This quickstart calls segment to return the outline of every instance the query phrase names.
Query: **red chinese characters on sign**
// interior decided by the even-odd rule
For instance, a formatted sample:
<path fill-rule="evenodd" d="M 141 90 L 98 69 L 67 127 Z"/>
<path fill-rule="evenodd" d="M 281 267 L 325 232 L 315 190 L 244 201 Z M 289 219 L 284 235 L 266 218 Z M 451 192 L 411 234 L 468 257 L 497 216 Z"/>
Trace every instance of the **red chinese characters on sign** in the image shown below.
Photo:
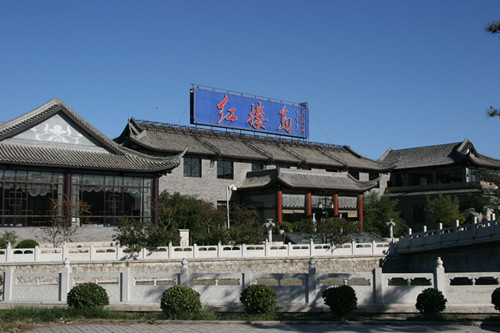
<path fill-rule="evenodd" d="M 302 111 L 297 110 L 296 113 L 296 131 L 300 133 L 305 133 L 306 117 L 305 111 L 302 110 Z"/>
<path fill-rule="evenodd" d="M 260 129 L 261 128 L 265 129 L 266 128 L 263 124 L 263 122 L 267 122 L 269 120 L 264 118 L 264 107 L 262 106 L 260 101 L 259 101 L 256 107 L 252 102 L 251 107 L 251 112 L 249 113 L 249 117 L 246 123 L 248 123 L 256 130 Z"/>
<path fill-rule="evenodd" d="M 291 129 L 292 121 L 293 120 L 285 115 L 288 113 L 288 110 L 285 110 L 285 106 L 283 106 L 279 113 L 281 116 L 281 123 L 277 129 L 278 130 L 284 129 L 287 133 L 290 133 Z"/>
<path fill-rule="evenodd" d="M 217 109 L 219 109 L 218 113 L 220 116 L 219 120 L 218 120 L 217 124 L 219 124 L 224 120 L 230 121 L 234 121 L 238 119 L 234 114 L 234 113 L 236 109 L 232 108 L 226 111 L 230 112 L 224 115 L 224 107 L 228 100 L 228 96 L 224 96 L 224 100 L 217 104 Z"/>

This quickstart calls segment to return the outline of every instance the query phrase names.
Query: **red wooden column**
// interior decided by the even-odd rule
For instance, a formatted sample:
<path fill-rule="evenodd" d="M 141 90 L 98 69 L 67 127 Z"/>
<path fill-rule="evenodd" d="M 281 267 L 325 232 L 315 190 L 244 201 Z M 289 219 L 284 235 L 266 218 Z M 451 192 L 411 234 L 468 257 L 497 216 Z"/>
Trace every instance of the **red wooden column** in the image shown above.
<path fill-rule="evenodd" d="M 310 192 L 306 194 L 306 217 L 309 218 L 312 216 L 312 196 L 311 192 Z"/>
<path fill-rule="evenodd" d="M 361 193 L 359 196 L 358 194 L 358 216 L 360 224 L 360 232 L 363 232 L 363 196 Z"/>
<path fill-rule="evenodd" d="M 339 215 L 339 205 L 338 207 L 339 202 L 339 198 L 338 194 L 334 194 L 333 201 L 334 199 L 334 217 L 338 217 Z"/>
<path fill-rule="evenodd" d="M 281 223 L 282 221 L 282 191 L 280 190 L 278 190 L 276 194 L 276 223 Z"/>
<path fill-rule="evenodd" d="M 152 199 L 152 222 L 156 225 L 160 224 L 159 223 L 159 178 L 160 177 L 156 176 L 153 178 Z"/>

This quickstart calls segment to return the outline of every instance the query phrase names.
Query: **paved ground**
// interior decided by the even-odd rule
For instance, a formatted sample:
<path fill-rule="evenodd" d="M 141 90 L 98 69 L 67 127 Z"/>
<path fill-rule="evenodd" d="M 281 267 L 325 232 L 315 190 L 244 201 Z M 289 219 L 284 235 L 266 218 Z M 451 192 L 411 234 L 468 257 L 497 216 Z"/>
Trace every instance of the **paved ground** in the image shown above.
<path fill-rule="evenodd" d="M 31 333 L 168 333 L 270 333 L 279 333 L 286 332 L 309 333 L 318 332 L 327 333 L 331 332 L 348 333 L 402 332 L 407 333 L 425 333 L 436 332 L 447 333 L 452 332 L 477 333 L 500 332 L 500 327 L 451 325 L 399 324 L 367 324 L 359 323 L 337 324 L 299 324 L 295 325 L 276 323 L 254 324 L 232 323 L 182 323 L 178 322 L 167 324 L 132 324 L 128 325 L 118 324 L 90 324 L 86 325 L 80 324 L 60 324 L 49 326 L 39 327 L 29 331 Z"/>

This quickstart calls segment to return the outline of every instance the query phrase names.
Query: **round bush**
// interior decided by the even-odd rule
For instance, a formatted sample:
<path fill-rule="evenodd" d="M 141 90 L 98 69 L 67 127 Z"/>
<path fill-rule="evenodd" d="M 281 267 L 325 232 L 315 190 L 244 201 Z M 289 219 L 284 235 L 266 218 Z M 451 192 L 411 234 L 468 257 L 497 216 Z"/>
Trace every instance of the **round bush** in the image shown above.
<path fill-rule="evenodd" d="M 202 309 L 199 293 L 188 287 L 183 285 L 175 285 L 164 291 L 161 298 L 161 309 L 166 316 L 173 319 L 185 316 L 191 316 L 194 314 L 200 313 Z"/>
<path fill-rule="evenodd" d="M 26 239 L 21 241 L 16 245 L 16 248 L 23 249 L 30 248 L 34 248 L 37 246 L 39 246 L 39 243 L 34 240 L 30 239 Z"/>
<path fill-rule="evenodd" d="M 491 301 L 493 305 L 494 303 L 495 309 L 500 311 L 500 288 L 496 288 L 493 292 L 491 296 Z"/>
<path fill-rule="evenodd" d="M 343 317 L 349 314 L 357 308 L 357 299 L 356 294 L 353 288 L 344 284 L 343 286 L 331 287 L 323 291 L 322 296 L 325 304 L 329 306 L 331 313 L 337 316 Z"/>
<path fill-rule="evenodd" d="M 447 300 L 444 296 L 441 291 L 433 288 L 427 288 L 420 293 L 417 297 L 416 307 L 423 316 L 434 316 L 438 314 L 445 309 Z"/>
<path fill-rule="evenodd" d="M 252 314 L 260 314 L 269 313 L 273 312 L 276 305 L 276 299 L 277 299 L 275 291 L 269 286 L 265 285 L 251 285 L 244 289 L 240 296 L 240 301 L 245 305 L 247 313 Z"/>
<path fill-rule="evenodd" d="M 67 304 L 72 307 L 76 308 L 97 307 L 101 307 L 109 304 L 109 298 L 104 288 L 94 283 L 83 283 L 73 287 L 67 296 Z"/>

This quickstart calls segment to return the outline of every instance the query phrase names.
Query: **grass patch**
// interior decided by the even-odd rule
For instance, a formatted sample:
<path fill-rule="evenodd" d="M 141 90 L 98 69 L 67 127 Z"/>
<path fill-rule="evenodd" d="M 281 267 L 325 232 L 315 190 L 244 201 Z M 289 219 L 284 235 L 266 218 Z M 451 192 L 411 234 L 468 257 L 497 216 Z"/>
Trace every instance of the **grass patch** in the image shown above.
<path fill-rule="evenodd" d="M 108 310 L 104 308 L 92 308 L 78 309 L 67 307 L 63 308 L 29 307 L 20 306 L 0 311 L 0 332 L 22 333 L 35 325 L 54 323 L 83 322 L 95 320 L 117 320 L 154 323 L 166 320 L 212 320 L 245 321 L 313 321 L 322 322 L 335 321 L 339 319 L 332 316 L 330 312 L 314 312 L 292 313 L 270 312 L 272 313 L 251 315 L 244 313 L 216 313 L 210 309 L 203 309 L 199 314 L 174 318 L 168 318 L 161 312 L 134 313 L 119 311 Z M 499 324 L 500 316 L 490 316 L 479 319 L 463 315 L 441 314 L 431 317 L 418 315 L 400 319 L 402 322 L 409 321 L 460 322 L 465 323 L 473 321 L 480 321 L 484 324 Z M 343 320 L 354 321 L 371 320 L 376 319 L 377 315 L 366 315 L 354 313 Z"/>

